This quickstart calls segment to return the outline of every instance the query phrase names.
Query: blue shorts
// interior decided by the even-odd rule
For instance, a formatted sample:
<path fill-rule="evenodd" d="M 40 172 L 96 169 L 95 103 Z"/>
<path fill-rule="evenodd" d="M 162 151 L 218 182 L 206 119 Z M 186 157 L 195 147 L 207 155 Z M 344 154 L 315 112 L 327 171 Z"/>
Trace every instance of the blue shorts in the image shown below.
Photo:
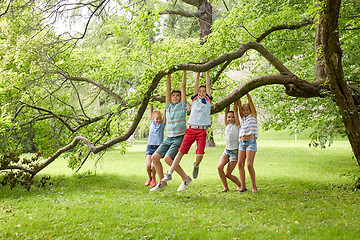
<path fill-rule="evenodd" d="M 257 147 L 256 138 L 248 140 L 240 140 L 239 147 L 239 151 L 251 151 L 255 152 L 257 151 Z"/>
<path fill-rule="evenodd" d="M 146 154 L 147 155 L 152 155 L 157 149 L 160 145 L 147 145 Z"/>
<path fill-rule="evenodd" d="M 176 155 L 184 137 L 184 135 L 180 135 L 182 136 L 171 137 L 167 137 L 166 139 L 159 147 L 155 152 L 163 156 L 167 155 L 174 159 Z"/>
<path fill-rule="evenodd" d="M 233 150 L 231 150 L 226 149 L 224 150 L 224 154 L 225 154 L 229 157 L 229 161 L 238 161 L 238 151 L 237 149 Z"/>

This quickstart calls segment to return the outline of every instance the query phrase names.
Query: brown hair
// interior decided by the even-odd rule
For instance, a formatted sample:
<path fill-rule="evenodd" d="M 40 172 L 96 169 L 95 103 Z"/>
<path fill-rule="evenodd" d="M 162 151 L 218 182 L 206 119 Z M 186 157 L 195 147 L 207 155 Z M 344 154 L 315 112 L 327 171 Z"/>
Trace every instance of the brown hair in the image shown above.
<path fill-rule="evenodd" d="M 173 90 L 171 93 L 171 95 L 175 93 L 179 93 L 181 97 L 181 91 L 179 90 Z"/>
<path fill-rule="evenodd" d="M 160 111 L 153 111 L 152 114 L 152 118 L 157 115 L 161 117 L 162 119 L 162 115 Z"/>
<path fill-rule="evenodd" d="M 233 113 L 234 115 L 235 117 L 235 115 L 234 111 L 231 110 L 227 112 L 226 116 L 227 118 L 229 113 Z"/>

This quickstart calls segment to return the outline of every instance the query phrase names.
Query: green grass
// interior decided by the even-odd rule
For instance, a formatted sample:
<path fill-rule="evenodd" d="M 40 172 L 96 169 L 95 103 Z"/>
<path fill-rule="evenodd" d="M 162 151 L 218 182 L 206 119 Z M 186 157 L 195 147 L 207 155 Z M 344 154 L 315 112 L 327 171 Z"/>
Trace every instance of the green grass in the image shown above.
<path fill-rule="evenodd" d="M 233 183 L 228 183 L 232 191 L 220 194 L 222 187 L 216 167 L 224 146 L 223 137 L 216 136 L 217 148 L 206 148 L 206 154 L 200 168 L 199 176 L 186 191 L 179 193 L 175 192 L 182 180 L 175 174 L 167 189 L 157 192 L 149 192 L 149 188 L 144 186 L 146 178 L 144 153 L 147 143 L 135 140 L 135 145 L 129 149 L 126 155 L 120 155 L 115 151 L 106 153 L 103 160 L 94 167 L 95 160 L 88 162 L 79 174 L 75 175 L 66 165 L 66 161 L 61 159 L 49 166 L 45 173 L 51 175 L 53 184 L 45 188 L 33 188 L 30 192 L 18 187 L 12 190 L 5 187 L 0 188 L 1 207 L 0 212 L 0 237 L 10 239 L 357 239 L 360 235 L 358 207 L 360 200 L 360 192 L 347 187 L 352 180 L 344 174 L 354 175 L 359 172 L 357 163 L 352 157 L 351 149 L 347 141 L 336 141 L 329 149 L 314 149 L 308 147 L 309 139 L 302 135 L 296 143 L 291 135 L 275 132 L 262 132 L 258 140 L 258 151 L 255 158 L 255 168 L 257 176 L 258 194 L 247 193 L 239 194 L 234 191 L 236 187 Z M 195 156 L 193 147 L 190 153 L 183 158 L 181 164 L 187 173 L 191 174 L 193 161 Z M 250 185 L 248 174 L 246 183 Z M 165 171 L 169 167 L 164 165 Z"/>

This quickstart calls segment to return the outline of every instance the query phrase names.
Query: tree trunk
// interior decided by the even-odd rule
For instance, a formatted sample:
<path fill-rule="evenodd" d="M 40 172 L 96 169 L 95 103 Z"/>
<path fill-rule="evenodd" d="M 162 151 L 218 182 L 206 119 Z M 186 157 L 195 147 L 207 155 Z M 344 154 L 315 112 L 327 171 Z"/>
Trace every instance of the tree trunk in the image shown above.
<path fill-rule="evenodd" d="M 198 8 L 201 14 L 201 16 L 199 20 L 200 22 L 200 29 L 201 33 L 200 34 L 201 44 L 202 44 L 206 41 L 206 37 L 211 33 L 212 19 L 212 4 L 207 1 L 202 1 L 199 6 Z"/>
<path fill-rule="evenodd" d="M 216 145 L 215 141 L 214 140 L 214 134 L 212 128 L 210 128 L 207 133 L 207 138 L 206 147 L 215 147 Z"/>
<path fill-rule="evenodd" d="M 338 22 L 341 0 L 325 0 L 320 2 L 320 6 L 324 6 L 320 10 L 320 15 L 317 32 L 318 38 L 322 48 L 323 58 L 322 64 L 325 74 L 326 80 L 329 84 L 330 88 L 340 112 L 353 152 L 357 160 L 359 167 L 360 165 L 360 123 L 357 106 L 355 104 L 348 86 L 345 81 L 342 66 L 342 52 L 339 41 Z"/>

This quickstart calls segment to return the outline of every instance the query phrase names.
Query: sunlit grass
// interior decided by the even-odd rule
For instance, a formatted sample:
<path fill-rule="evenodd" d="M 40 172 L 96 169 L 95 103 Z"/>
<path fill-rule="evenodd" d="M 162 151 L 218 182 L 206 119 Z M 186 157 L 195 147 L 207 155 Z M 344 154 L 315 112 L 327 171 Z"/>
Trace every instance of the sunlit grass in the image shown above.
<path fill-rule="evenodd" d="M 126 156 L 114 151 L 106 153 L 103 160 L 94 167 L 95 159 L 90 159 L 76 176 L 67 166 L 65 160 L 60 159 L 51 165 L 44 174 L 51 174 L 53 184 L 44 188 L 33 188 L 30 192 L 20 188 L 11 191 L 6 187 L 2 187 L 0 191 L 1 206 L 0 217 L 0 233 L 3 238 L 18 239 L 285 239 L 356 239 L 360 234 L 358 223 L 360 219 L 358 212 L 360 193 L 347 187 L 351 179 L 343 174 L 357 174 L 359 168 L 352 156 L 351 150 L 347 141 L 336 141 L 329 149 L 314 149 L 308 147 L 309 140 L 305 137 L 295 142 L 292 136 L 269 132 L 258 138 L 258 152 L 255 158 L 255 167 L 259 192 L 255 195 L 250 192 L 239 194 L 235 192 L 236 185 L 229 183 L 230 191 L 226 193 L 219 193 L 222 188 L 216 167 L 224 146 L 223 137 L 216 136 L 217 148 L 207 148 L 205 156 L 200 168 L 199 177 L 182 193 L 175 192 L 182 180 L 175 174 L 167 189 L 157 192 L 149 192 L 149 188 L 144 186 L 146 178 L 144 154 L 146 143 L 141 141 L 135 141 L 135 145 L 128 149 Z M 189 154 L 184 157 L 181 164 L 190 176 L 195 155 L 193 147 Z M 247 174 L 247 185 L 251 183 Z M 170 167 L 164 165 L 165 171 Z"/>

